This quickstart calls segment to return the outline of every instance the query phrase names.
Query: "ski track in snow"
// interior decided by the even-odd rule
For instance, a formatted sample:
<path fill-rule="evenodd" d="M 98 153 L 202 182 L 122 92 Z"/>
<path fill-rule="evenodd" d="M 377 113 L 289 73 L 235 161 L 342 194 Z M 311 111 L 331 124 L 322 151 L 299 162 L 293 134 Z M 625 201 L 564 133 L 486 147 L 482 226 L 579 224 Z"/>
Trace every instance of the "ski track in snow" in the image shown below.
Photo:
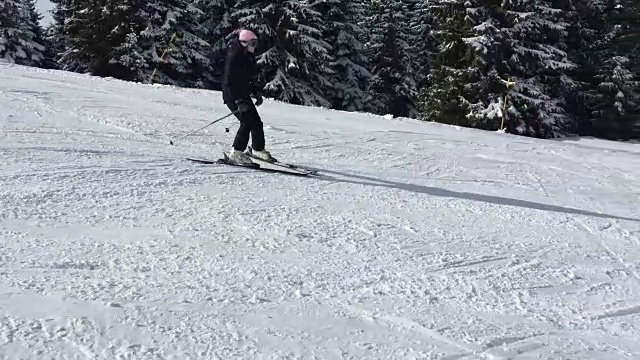
<path fill-rule="evenodd" d="M 236 127 L 224 132 L 235 120 L 230 118 L 186 138 L 167 143 L 227 113 L 218 92 L 136 84 L 69 73 L 0 64 L 0 241 L 0 359 L 68 359 L 309 359 L 638 359 L 640 353 L 640 145 L 591 140 L 539 140 L 436 124 L 289 105 L 267 99 L 260 109 L 270 150 L 281 159 L 322 169 L 320 177 L 300 178 L 217 165 L 203 166 L 183 160 L 187 156 L 216 157 L 231 144 Z"/>

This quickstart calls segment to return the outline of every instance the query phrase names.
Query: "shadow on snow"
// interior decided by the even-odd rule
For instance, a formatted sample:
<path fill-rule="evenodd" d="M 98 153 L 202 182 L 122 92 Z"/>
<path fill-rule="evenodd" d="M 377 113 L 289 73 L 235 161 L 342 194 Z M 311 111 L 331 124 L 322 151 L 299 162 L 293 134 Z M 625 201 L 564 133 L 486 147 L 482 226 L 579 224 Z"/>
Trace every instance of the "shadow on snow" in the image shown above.
<path fill-rule="evenodd" d="M 565 207 L 545 204 L 530 201 L 514 199 L 499 196 L 485 195 L 468 192 L 461 192 L 448 190 L 436 187 L 405 183 L 380 179 L 372 177 L 322 169 L 316 169 L 323 173 L 341 176 L 352 179 L 343 179 L 330 176 L 326 177 L 319 177 L 319 179 L 345 183 L 392 188 L 411 192 L 441 197 L 446 197 L 477 201 L 494 204 L 512 206 L 538 210 L 597 217 L 640 222 L 640 219 L 631 218 L 605 214 Z"/>

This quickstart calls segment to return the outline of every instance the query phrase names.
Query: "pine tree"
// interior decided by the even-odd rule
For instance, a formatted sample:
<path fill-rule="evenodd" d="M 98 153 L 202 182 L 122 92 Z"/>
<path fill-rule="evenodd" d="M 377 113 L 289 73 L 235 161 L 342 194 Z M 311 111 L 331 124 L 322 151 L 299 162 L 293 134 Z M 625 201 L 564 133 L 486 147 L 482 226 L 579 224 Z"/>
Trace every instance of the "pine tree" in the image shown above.
<path fill-rule="evenodd" d="M 55 62 L 51 44 L 48 40 L 45 34 L 45 29 L 39 24 L 43 17 L 36 8 L 36 0 L 23 0 L 26 12 L 27 20 L 25 24 L 34 35 L 34 40 L 37 44 L 41 44 L 44 48 L 42 52 L 43 57 L 42 61 L 33 64 L 33 65 L 44 68 L 51 69 L 57 68 L 57 64 Z"/>
<path fill-rule="evenodd" d="M 623 139 L 640 138 L 640 4 L 632 1 L 625 1 L 615 6 L 615 10 L 611 11 L 607 24 L 605 38 L 608 45 L 601 59 L 603 60 L 595 78 L 596 88 L 590 92 L 591 97 L 592 121 L 594 135 L 611 139 Z"/>
<path fill-rule="evenodd" d="M 56 31 L 56 25 L 55 20 L 44 29 L 43 34 L 47 49 L 45 55 L 45 62 L 43 65 L 44 68 L 53 69 L 61 69 L 61 66 L 58 61 L 60 57 L 64 50 L 64 38 L 58 35 Z"/>
<path fill-rule="evenodd" d="M 573 65 L 561 49 L 564 45 L 562 39 L 566 23 L 562 22 L 558 10 L 543 0 L 533 3 L 527 1 L 462 0 L 453 2 L 445 1 L 438 2 L 432 6 L 438 28 L 436 33 L 441 51 L 434 59 L 434 66 L 425 95 L 425 112 L 428 119 L 436 121 L 495 130 L 503 119 L 509 132 L 524 135 L 540 137 L 558 136 L 566 132 L 571 122 L 564 108 L 562 92 L 566 78 L 563 73 Z M 505 85 L 512 81 L 516 84 L 508 90 Z M 507 92 L 510 100 L 508 104 L 503 103 Z"/>
<path fill-rule="evenodd" d="M 2 0 L 0 3 L 0 58 L 13 63 L 30 66 L 40 66 L 43 62 L 45 58 L 44 54 L 45 48 L 43 44 L 39 42 L 38 35 L 41 31 L 39 24 L 33 20 L 38 18 L 33 1 L 19 0 Z"/>
<path fill-rule="evenodd" d="M 90 53 L 83 50 L 81 44 L 82 40 L 79 34 L 84 34 L 84 29 L 83 25 L 88 22 L 87 19 L 77 17 L 87 11 L 88 0 L 51 0 L 54 5 L 53 17 L 54 23 L 52 30 L 53 33 L 50 39 L 56 39 L 54 46 L 57 50 L 56 59 L 62 70 L 85 73 L 89 71 Z M 91 32 L 87 30 L 86 35 L 91 37 Z"/>
<path fill-rule="evenodd" d="M 63 70 L 85 73 L 86 72 L 94 74 L 101 71 L 100 67 L 107 59 L 109 49 L 109 43 L 105 38 L 110 30 L 105 30 L 105 23 L 110 20 L 108 16 L 103 16 L 102 10 L 107 4 L 107 0 L 92 1 L 88 0 L 52 0 L 55 5 L 53 15 L 54 22 L 52 38 L 58 37 L 58 41 L 55 45 L 60 51 L 57 55 L 58 62 Z"/>
<path fill-rule="evenodd" d="M 482 63 L 476 59 L 477 55 L 464 39 L 473 38 L 472 27 L 467 18 L 467 9 L 464 3 L 466 0 L 450 1 L 435 2 L 428 6 L 436 24 L 433 30 L 433 34 L 436 41 L 438 50 L 432 54 L 432 68 L 426 80 L 426 85 L 421 95 L 423 116 L 425 120 L 471 127 L 475 124 L 469 121 L 466 116 L 470 110 L 470 103 L 467 99 L 473 95 L 466 85 L 471 79 L 474 73 L 483 73 L 475 70 L 472 65 Z"/>
<path fill-rule="evenodd" d="M 415 63 L 411 57 L 409 44 L 413 40 L 411 35 L 408 31 L 407 9 L 403 1 L 393 0 L 373 3 L 372 15 L 372 37 L 370 46 L 373 52 L 371 61 L 372 73 L 369 90 L 369 100 L 372 112 L 380 114 L 391 114 L 395 116 L 410 116 L 414 114 L 415 108 L 414 102 L 417 96 L 417 90 L 414 75 Z"/>
<path fill-rule="evenodd" d="M 65 31 L 65 19 L 71 16 L 72 13 L 70 0 L 49 0 L 53 3 L 52 16 L 52 23 L 47 28 L 45 32 L 45 38 L 51 46 L 51 51 L 54 56 L 54 60 L 60 69 L 67 70 L 62 62 L 60 61 L 70 41 Z"/>
<path fill-rule="evenodd" d="M 429 7 L 432 0 L 417 0 L 414 4 L 414 9 L 411 13 L 413 14 L 410 21 L 410 26 L 415 38 L 411 51 L 415 60 L 415 72 L 417 88 L 421 89 L 426 85 L 427 77 L 431 70 L 431 64 L 430 57 L 436 50 L 436 44 L 432 32 L 434 19 Z"/>
<path fill-rule="evenodd" d="M 208 76 L 209 61 L 205 54 L 209 45 L 198 35 L 201 31 L 196 21 L 201 14 L 199 9 L 185 0 L 160 1 L 156 0 L 53 0 L 56 6 L 54 12 L 54 24 L 50 31 L 51 37 L 57 39 L 56 48 L 64 50 L 58 57 L 63 69 L 70 71 L 85 72 L 100 76 L 108 76 L 133 81 L 148 82 L 155 68 L 159 69 L 154 80 L 158 82 L 184 86 L 203 87 L 204 81 Z M 164 59 L 160 59 L 166 49 L 173 50 Z"/>
<path fill-rule="evenodd" d="M 506 57 L 509 73 L 515 83 L 510 95 L 513 100 L 513 105 L 508 124 L 509 132 L 544 138 L 562 136 L 571 131 L 572 121 L 565 109 L 563 92 L 570 80 L 565 76 L 567 71 L 574 68 L 575 64 L 570 61 L 565 51 L 564 36 L 568 24 L 563 21 L 561 9 L 554 7 L 552 1 L 542 0 L 535 2 L 516 0 L 505 3 L 506 16 L 509 22 L 509 30 L 506 35 L 510 40 Z"/>
<path fill-rule="evenodd" d="M 325 90 L 333 109 L 352 111 L 361 111 L 366 109 L 366 90 L 371 75 L 368 69 L 368 60 L 364 53 L 364 45 L 361 39 L 367 40 L 366 30 L 357 24 L 365 15 L 364 8 L 360 0 L 317 0 L 312 2 L 313 9 L 323 15 L 324 26 L 322 28 L 322 37 L 331 47 L 330 53 L 331 59 L 330 67 L 332 72 L 330 78 L 331 86 Z"/>
<path fill-rule="evenodd" d="M 236 4 L 237 0 L 201 0 L 196 3 L 202 11 L 198 24 L 200 28 L 201 37 L 210 45 L 206 53 L 206 56 L 210 61 L 211 80 L 207 81 L 206 87 L 220 90 L 224 68 L 224 63 L 226 59 L 227 49 L 235 27 L 232 16 L 233 10 Z"/>
<path fill-rule="evenodd" d="M 197 22 L 202 13 L 198 7 L 184 0 L 148 0 L 139 5 L 130 7 L 130 20 L 125 28 L 123 41 L 115 48 L 111 57 L 111 63 L 117 64 L 127 69 L 134 81 L 147 82 L 151 80 L 159 83 L 190 87 L 204 87 L 210 77 L 208 73 L 209 61 L 206 55 L 209 44 L 200 37 L 201 30 Z M 153 78 L 152 77 L 156 68 L 158 69 Z"/>
<path fill-rule="evenodd" d="M 293 104 L 328 107 L 332 106 L 322 91 L 332 85 L 328 78 L 330 57 L 328 53 L 330 47 L 321 37 L 321 19 L 319 13 L 311 9 L 306 1 L 282 0 L 239 0 L 234 16 L 240 26 L 254 31 L 258 35 L 260 42 L 257 51 L 261 74 L 260 83 L 266 84 L 262 88 L 266 96 Z"/>
<path fill-rule="evenodd" d="M 596 86 L 596 75 L 603 61 L 604 51 L 609 45 L 610 39 L 605 39 L 605 28 L 606 16 L 613 8 L 610 0 L 567 0 L 568 4 L 565 7 L 563 14 L 566 22 L 570 24 L 567 30 L 567 52 L 570 60 L 576 64 L 575 68 L 567 72 L 572 82 L 567 82 L 565 94 L 566 108 L 570 112 L 575 124 L 575 133 L 580 134 L 592 134 L 590 103 L 597 101 L 591 93 Z"/>
<path fill-rule="evenodd" d="M 203 29 L 204 36 L 203 37 L 213 47 L 220 42 L 225 42 L 224 40 L 227 35 L 232 32 L 234 26 L 232 16 L 233 10 L 238 0 L 200 0 L 195 3 L 201 11 L 201 14 L 198 20 L 199 27 Z"/>
<path fill-rule="evenodd" d="M 122 44 L 130 30 L 129 26 L 131 18 L 136 9 L 136 1 L 132 0 L 121 1 L 105 0 L 79 0 L 74 1 L 62 0 L 59 12 L 53 16 L 56 21 L 60 21 L 57 28 L 63 35 L 63 51 L 60 55 L 59 61 L 65 70 L 90 73 L 99 76 L 109 76 L 122 79 L 131 79 L 126 69 L 112 61 L 114 49 Z"/>
<path fill-rule="evenodd" d="M 488 130 L 497 129 L 501 124 L 505 114 L 503 113 L 506 87 L 511 77 L 510 69 L 506 60 L 511 41 L 509 34 L 510 29 L 506 11 L 494 0 L 479 0 L 466 8 L 466 15 L 470 32 L 469 36 L 462 38 L 463 42 L 472 48 L 468 50 L 467 58 L 471 65 L 466 73 L 467 77 L 464 88 L 464 96 L 462 104 L 466 111 L 465 116 L 468 126 Z"/>
<path fill-rule="evenodd" d="M 144 1 L 127 0 L 112 4 L 118 4 L 115 6 L 110 6 L 109 11 L 112 14 L 109 23 L 105 25 L 104 29 L 110 29 L 108 36 L 108 52 L 104 59 L 103 67 L 99 74 L 106 76 L 112 76 L 121 79 L 131 81 L 145 82 L 149 81 L 149 72 L 153 67 L 146 58 L 142 57 L 139 47 L 137 47 L 137 42 L 146 26 L 148 20 L 144 11 L 145 8 L 148 3 Z"/>

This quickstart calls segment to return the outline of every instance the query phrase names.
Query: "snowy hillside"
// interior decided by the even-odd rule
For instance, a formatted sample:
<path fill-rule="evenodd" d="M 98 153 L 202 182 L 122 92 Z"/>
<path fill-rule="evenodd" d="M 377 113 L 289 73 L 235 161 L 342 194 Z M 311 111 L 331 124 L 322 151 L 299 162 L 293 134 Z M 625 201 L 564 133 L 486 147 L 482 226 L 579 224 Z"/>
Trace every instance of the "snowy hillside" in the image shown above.
<path fill-rule="evenodd" d="M 267 100 L 259 110 L 265 123 L 268 148 L 281 160 L 322 169 L 318 177 L 295 177 L 221 165 L 202 165 L 184 160 L 188 156 L 218 158 L 230 145 L 237 126 L 231 117 L 169 146 L 169 139 L 175 139 L 227 113 L 217 92 L 135 84 L 68 73 L 0 64 L 0 359 L 16 359 L 632 359 L 640 356 L 640 145 L 596 141 L 551 141 L 433 124 L 293 106 Z"/>

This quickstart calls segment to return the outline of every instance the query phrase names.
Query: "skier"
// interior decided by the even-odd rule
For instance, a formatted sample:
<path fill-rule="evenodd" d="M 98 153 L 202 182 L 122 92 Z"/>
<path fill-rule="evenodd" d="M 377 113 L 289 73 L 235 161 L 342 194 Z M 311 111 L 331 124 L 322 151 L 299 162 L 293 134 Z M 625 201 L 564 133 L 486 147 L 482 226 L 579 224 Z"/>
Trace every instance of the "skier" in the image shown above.
<path fill-rule="evenodd" d="M 254 53 L 257 45 L 257 36 L 252 31 L 244 29 L 239 32 L 238 38 L 230 47 L 226 59 L 222 85 L 223 89 L 223 101 L 232 112 L 238 111 L 235 115 L 240 122 L 229 156 L 230 160 L 240 165 L 251 165 L 252 161 L 248 155 L 244 152 L 248 144 L 250 135 L 252 140 L 252 156 L 270 162 L 276 162 L 269 152 L 265 150 L 265 140 L 263 124 L 256 108 L 263 103 L 263 99 L 255 83 L 255 78 L 257 74 L 257 65 Z M 256 99 L 255 105 L 251 99 L 252 94 Z"/>

